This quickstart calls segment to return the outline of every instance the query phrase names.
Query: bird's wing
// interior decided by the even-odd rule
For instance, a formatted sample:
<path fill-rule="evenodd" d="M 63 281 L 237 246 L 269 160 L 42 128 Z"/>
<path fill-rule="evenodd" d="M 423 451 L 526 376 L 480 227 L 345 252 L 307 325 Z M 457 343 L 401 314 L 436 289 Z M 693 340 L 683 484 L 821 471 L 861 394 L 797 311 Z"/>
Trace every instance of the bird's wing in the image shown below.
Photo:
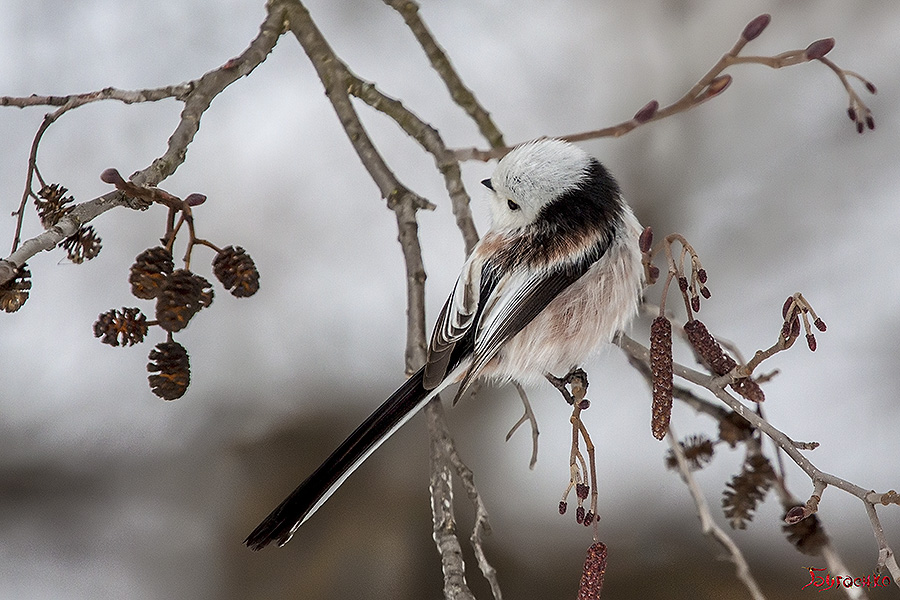
<path fill-rule="evenodd" d="M 600 242 L 589 251 L 575 260 L 559 264 L 549 269 L 529 270 L 524 269 L 511 271 L 500 278 L 483 305 L 483 309 L 478 317 L 472 353 L 472 360 L 461 382 L 456 398 L 458 399 L 505 343 L 521 331 L 564 290 L 582 276 L 604 254 L 608 244 Z"/>
<path fill-rule="evenodd" d="M 444 305 L 433 330 L 424 372 L 423 387 L 427 390 L 437 387 L 444 379 L 449 369 L 453 351 L 460 340 L 470 331 L 478 313 L 482 297 L 486 297 L 490 290 L 482 289 L 482 275 L 483 261 L 477 252 L 473 252 L 464 265 L 454 288 Z"/>

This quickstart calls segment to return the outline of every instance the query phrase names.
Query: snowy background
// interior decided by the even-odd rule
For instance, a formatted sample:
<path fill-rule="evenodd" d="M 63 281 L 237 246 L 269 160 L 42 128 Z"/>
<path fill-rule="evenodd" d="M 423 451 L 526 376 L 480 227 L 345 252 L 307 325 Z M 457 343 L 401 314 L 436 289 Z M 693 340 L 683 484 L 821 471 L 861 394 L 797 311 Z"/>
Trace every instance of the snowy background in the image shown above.
<path fill-rule="evenodd" d="M 0 598 L 438 598 L 441 584 L 427 503 L 427 433 L 418 417 L 381 449 L 284 549 L 252 554 L 240 544 L 245 534 L 402 380 L 406 284 L 394 219 L 355 156 L 301 47 L 287 35 L 258 69 L 215 99 L 182 167 L 162 187 L 183 197 L 197 191 L 210 197 L 195 213 L 201 237 L 247 248 L 262 273 L 261 290 L 253 299 L 238 300 L 217 288 L 216 302 L 176 338 L 191 352 L 192 382 L 186 397 L 168 404 L 152 395 L 146 382 L 146 355 L 162 333 L 131 349 L 109 348 L 91 336 L 96 315 L 113 307 L 153 305 L 129 296 L 128 266 L 164 232 L 165 210 L 107 212 L 93 223 L 105 245 L 98 259 L 76 267 L 57 250 L 31 259 L 32 297 L 18 314 L 0 316 Z M 801 290 L 829 326 L 813 355 L 800 344 L 766 364 L 782 373 L 766 386 L 768 418 L 795 439 L 822 442 L 809 457 L 822 469 L 879 492 L 900 486 L 898 259 L 900 102 L 900 4 L 891 1 L 791 0 L 629 2 L 422 0 L 422 16 L 510 142 L 587 130 L 623 121 L 652 98 L 665 105 L 681 96 L 732 44 L 749 19 L 769 11 L 773 23 L 744 53 L 772 55 L 835 36 L 831 59 L 870 78 L 880 92 L 868 100 L 878 128 L 860 137 L 846 116 L 847 96 L 832 72 L 816 63 L 775 71 L 754 64 L 731 68 L 735 81 L 721 97 L 691 112 L 643 127 L 623 138 L 582 144 L 613 170 L 643 224 L 685 234 L 701 255 L 713 295 L 700 314 L 711 329 L 749 353 L 776 340 L 784 297 Z M 104 88 L 138 89 L 190 81 L 242 52 L 264 18 L 262 2 L 0 0 L 0 95 L 67 94 Z M 593 406 L 586 416 L 600 455 L 602 538 L 611 547 L 608 589 L 617 597 L 746 597 L 714 544 L 701 536 L 687 490 L 661 463 L 665 447 L 649 435 L 649 395 L 642 380 L 614 349 L 590 366 Z M 538 468 L 529 472 L 530 437 L 524 428 L 507 444 L 502 439 L 522 410 L 513 389 L 489 390 L 447 412 L 462 455 L 474 470 L 495 526 L 488 547 L 509 597 L 573 597 L 589 532 L 555 511 L 567 477 L 568 409 L 547 385 L 531 392 L 542 431 Z M 309 1 L 307 7 L 340 56 L 359 74 L 436 126 L 450 146 L 485 146 L 472 123 L 453 103 L 398 15 L 379 1 Z M 110 190 L 97 176 L 108 166 L 130 174 L 163 153 L 182 106 L 174 100 L 142 105 L 96 103 L 67 114 L 46 133 L 38 157 L 42 173 L 84 201 Z M 419 214 L 431 324 L 463 261 L 463 248 L 434 162 L 387 119 L 363 108 L 364 122 L 402 180 L 439 207 Z M 771 496 L 747 531 L 735 533 L 769 597 L 794 597 L 817 560 L 797 554 L 780 533 L 778 502 Z M 862 504 L 839 490 L 827 489 L 819 510 L 827 530 L 855 575 L 869 575 L 878 554 Z M 46 109 L 1 109 L 0 203 L 7 216 L 21 199 L 30 142 Z M 698 476 L 718 517 L 721 489 L 743 460 L 740 452 L 724 451 Z M 489 227 L 478 181 L 490 175 L 491 164 L 462 165 L 480 232 Z M 715 430 L 709 420 L 677 407 L 673 423 L 679 435 Z M 900 509 L 880 510 L 890 542 L 900 549 Z M 794 467 L 787 477 L 795 496 L 807 498 L 810 482 Z M 211 252 L 197 248 L 194 268 L 210 279 Z M 0 242 L 11 243 L 15 219 L 0 219 Z M 33 212 L 26 223 L 26 238 L 41 231 Z M 460 491 L 460 526 L 472 520 Z M 468 580 L 486 598 L 475 571 Z"/>

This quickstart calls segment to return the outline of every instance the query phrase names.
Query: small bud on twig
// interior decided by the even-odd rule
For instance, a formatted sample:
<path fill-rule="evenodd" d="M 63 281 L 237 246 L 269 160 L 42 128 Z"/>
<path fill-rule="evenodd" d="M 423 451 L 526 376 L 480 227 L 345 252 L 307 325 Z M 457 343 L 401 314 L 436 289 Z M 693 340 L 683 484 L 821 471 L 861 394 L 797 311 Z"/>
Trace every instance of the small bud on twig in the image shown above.
<path fill-rule="evenodd" d="M 104 183 L 113 184 L 117 186 L 125 184 L 125 181 L 120 174 L 115 168 L 108 168 L 101 173 L 100 178 Z"/>
<path fill-rule="evenodd" d="M 813 60 L 822 58 L 834 48 L 835 44 L 834 38 L 825 38 L 812 42 L 805 51 L 805 55 L 808 60 Z"/>
<path fill-rule="evenodd" d="M 185 198 L 185 202 L 190 206 L 197 206 L 202 204 L 208 199 L 205 195 L 198 193 L 192 193 Z"/>
<path fill-rule="evenodd" d="M 649 252 L 652 246 L 653 236 L 652 227 L 646 227 L 641 234 L 639 238 L 639 246 L 642 253 L 646 253 Z"/>
<path fill-rule="evenodd" d="M 747 24 L 742 33 L 742 38 L 746 41 L 751 41 L 758 37 L 770 23 L 771 19 L 771 14 L 761 14 Z"/>
<path fill-rule="evenodd" d="M 654 117 L 659 107 L 659 103 L 655 100 L 651 100 L 634 115 L 633 120 L 640 124 L 646 123 Z"/>
<path fill-rule="evenodd" d="M 731 84 L 732 78 L 730 75 L 726 74 L 715 78 L 710 83 L 703 95 L 703 100 L 708 99 L 720 94 Z"/>
<path fill-rule="evenodd" d="M 801 553 L 812 556 L 820 556 L 823 546 L 829 543 L 828 537 L 815 514 L 807 514 L 802 505 L 793 508 L 787 512 L 784 518 L 786 523 L 782 528 L 789 542 Z M 798 520 L 791 521 L 799 516 Z M 801 509 L 796 511 L 793 509 Z"/>
<path fill-rule="evenodd" d="M 784 517 L 784 521 L 789 524 L 794 524 L 802 520 L 808 516 L 807 509 L 803 505 L 799 506 L 796 506 L 790 509 Z"/>
<path fill-rule="evenodd" d="M 789 296 L 785 302 L 782 310 L 783 320 L 787 320 L 788 316 L 788 312 L 793 304 L 794 300 L 793 296 Z"/>

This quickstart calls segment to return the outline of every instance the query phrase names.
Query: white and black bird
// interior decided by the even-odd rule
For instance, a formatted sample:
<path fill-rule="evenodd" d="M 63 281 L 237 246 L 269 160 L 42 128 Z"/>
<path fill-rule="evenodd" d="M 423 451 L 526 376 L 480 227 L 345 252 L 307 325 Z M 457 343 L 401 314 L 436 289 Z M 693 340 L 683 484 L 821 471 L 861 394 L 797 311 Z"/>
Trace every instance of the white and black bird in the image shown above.
<path fill-rule="evenodd" d="M 249 535 L 244 543 L 256 551 L 274 542 L 282 546 L 368 456 L 446 386 L 458 383 L 457 399 L 477 377 L 500 382 L 535 383 L 549 374 L 565 375 L 583 364 L 589 356 L 628 324 L 637 311 L 643 276 L 638 239 L 642 228 L 621 195 L 617 183 L 601 163 L 576 146 L 560 140 L 546 139 L 520 145 L 500 160 L 491 178 L 482 182 L 489 190 L 492 225 L 465 261 L 457 281 L 435 324 L 425 365 L 409 378 Z"/>

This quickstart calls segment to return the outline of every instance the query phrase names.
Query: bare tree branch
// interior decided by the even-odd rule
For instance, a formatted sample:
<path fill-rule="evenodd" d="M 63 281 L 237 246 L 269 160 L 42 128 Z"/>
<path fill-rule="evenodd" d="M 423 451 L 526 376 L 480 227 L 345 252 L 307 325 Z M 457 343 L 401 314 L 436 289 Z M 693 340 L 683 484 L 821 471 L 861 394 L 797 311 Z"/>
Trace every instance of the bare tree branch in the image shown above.
<path fill-rule="evenodd" d="M 856 123 L 858 132 L 862 133 L 866 128 L 875 129 L 870 111 L 849 83 L 848 77 L 858 79 L 870 93 L 875 93 L 875 86 L 857 73 L 843 69 L 824 57 L 834 46 L 834 40 L 830 38 L 813 42 L 805 49 L 791 50 L 775 56 L 739 56 L 745 45 L 762 33 L 769 22 L 769 15 L 761 15 L 748 24 L 735 44 L 692 88 L 676 101 L 660 109 L 657 100 L 652 100 L 636 112 L 632 118 L 615 125 L 594 130 L 558 136 L 562 139 L 572 142 L 608 137 L 620 137 L 642 125 L 687 111 L 724 92 L 732 81 L 731 75 L 723 74 L 726 69 L 737 64 L 759 64 L 775 69 L 818 60 L 834 71 L 847 91 L 850 99 L 849 115 Z M 489 150 L 466 148 L 454 150 L 459 161 L 477 160 L 486 161 L 501 157 L 511 149 L 495 147 Z"/>
<path fill-rule="evenodd" d="M 367 133 L 351 101 L 349 91 L 353 78 L 346 66 L 337 56 L 313 21 L 306 7 L 297 0 L 277 0 L 276 4 L 283 6 L 288 26 L 306 52 L 325 88 L 328 97 L 355 151 L 377 186 L 388 207 L 395 212 L 407 271 L 407 324 L 406 369 L 410 374 L 424 364 L 426 331 L 425 327 L 425 292 L 424 285 L 426 277 L 418 236 L 418 227 L 415 214 L 418 209 L 433 209 L 432 204 L 403 185 L 389 168 Z"/>
<path fill-rule="evenodd" d="M 152 90 L 125 91 L 109 88 L 96 92 L 64 97 L 30 97 L 20 100 L 6 98 L 2 104 L 13 106 L 32 106 L 42 103 L 61 106 L 50 122 L 43 125 L 32 149 L 25 198 L 29 195 L 33 170 L 37 154 L 37 143 L 48 126 L 66 111 L 91 102 L 108 99 L 130 103 L 159 100 L 169 96 L 185 102 L 179 121 L 169 140 L 166 152 L 147 167 L 131 176 L 131 181 L 138 185 L 149 186 L 156 185 L 172 174 L 185 160 L 187 149 L 199 129 L 200 119 L 214 98 L 236 80 L 248 74 L 266 58 L 283 32 L 283 22 L 278 12 L 271 10 L 260 27 L 259 34 L 239 57 L 229 60 L 225 65 L 205 74 L 199 79 L 177 86 L 169 86 Z M 50 250 L 84 224 L 110 209 L 120 206 L 129 206 L 128 200 L 120 192 L 112 192 L 78 205 L 52 228 L 14 248 L 12 253 L 0 262 L 0 285 L 11 279 L 18 268 L 41 250 Z"/>
<path fill-rule="evenodd" d="M 300 2 L 286 1 L 285 5 L 290 29 L 300 42 L 316 69 L 334 109 L 354 148 L 392 210 L 397 216 L 401 244 L 407 269 L 408 298 L 406 364 L 409 374 L 424 364 L 426 342 L 424 296 L 425 273 L 418 236 L 416 210 L 433 207 L 430 203 L 403 186 L 387 166 L 363 127 L 350 99 L 350 94 L 357 95 L 375 108 L 390 115 L 435 158 L 439 169 L 445 176 L 449 193 L 458 195 L 453 207 L 469 250 L 478 240 L 468 209 L 468 198 L 461 184 L 458 163 L 447 151 L 436 130 L 420 120 L 397 101 L 382 94 L 373 86 L 357 78 L 336 55 L 314 23 L 308 11 Z M 426 408 L 432 447 L 432 506 L 434 521 L 434 538 L 442 558 L 445 598 L 473 598 L 465 582 L 465 568 L 457 536 L 453 508 L 452 484 L 446 462 L 450 461 L 459 473 L 471 473 L 460 461 L 443 420 L 440 401 L 437 397 Z M 501 599 L 494 570 L 485 559 L 481 544 L 481 535 L 487 528 L 487 517 L 471 478 L 462 476 L 470 496 L 476 504 L 477 520 L 472 538 L 480 568 L 491 584 L 496 599 Z"/>
<path fill-rule="evenodd" d="M 478 126 L 482 135 L 494 149 L 504 147 L 503 136 L 491 118 L 489 113 L 478 101 L 474 94 L 462 81 L 444 51 L 436 41 L 418 14 L 419 5 L 411 0 L 383 0 L 390 6 L 399 12 L 430 60 L 432 67 L 442 78 L 455 103 L 465 110 Z"/>
<path fill-rule="evenodd" d="M 378 90 L 374 84 L 364 81 L 345 67 L 345 77 L 349 80 L 347 86 L 349 93 L 359 98 L 375 109 L 391 117 L 404 131 L 418 142 L 428 152 L 433 156 L 437 167 L 443 176 L 450 199 L 453 213 L 464 240 L 466 253 L 470 252 L 479 239 L 469 206 L 470 198 L 463 185 L 459 163 L 452 152 L 448 150 L 437 130 L 410 111 L 399 101 L 389 97 Z"/>
<path fill-rule="evenodd" d="M 452 475 L 449 466 L 449 458 L 454 444 L 446 429 L 443 418 L 443 408 L 439 396 L 430 402 L 425 411 L 429 432 L 431 450 L 430 455 L 431 470 L 430 489 L 433 520 L 433 536 L 441 558 L 444 581 L 444 597 L 448 600 L 474 600 L 474 596 L 466 583 L 465 574 L 465 566 L 454 513 Z"/>
<path fill-rule="evenodd" d="M 676 375 L 711 392 L 754 427 L 766 435 L 800 467 L 810 478 L 814 487 L 814 491 L 805 507 L 788 513 L 786 522 L 793 523 L 814 514 L 823 490 L 830 485 L 845 491 L 858 498 L 864 503 L 879 547 L 879 566 L 887 567 L 894 577 L 894 583 L 900 587 L 895 556 L 884 535 L 874 507 L 875 498 L 890 497 L 890 493 L 879 494 L 819 469 L 801 453 L 796 442 L 734 397 L 725 388 L 734 377 L 725 376 L 715 377 L 704 374 L 674 362 L 673 370 Z M 632 358 L 649 365 L 650 356 L 649 349 L 627 336 L 621 334 L 615 342 Z"/>

